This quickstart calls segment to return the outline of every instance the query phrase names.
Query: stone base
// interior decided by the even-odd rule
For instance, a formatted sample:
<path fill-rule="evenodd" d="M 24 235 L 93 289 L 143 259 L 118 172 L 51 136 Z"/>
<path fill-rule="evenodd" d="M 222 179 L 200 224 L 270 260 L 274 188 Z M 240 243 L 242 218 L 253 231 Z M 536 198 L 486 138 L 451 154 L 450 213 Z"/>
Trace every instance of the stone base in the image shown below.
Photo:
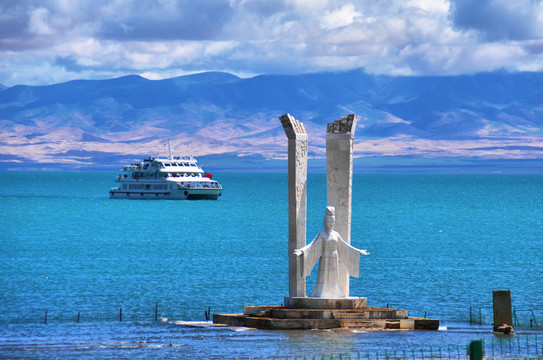
<path fill-rule="evenodd" d="M 361 309 L 367 307 L 367 299 L 363 297 L 334 298 L 322 298 L 300 297 L 285 297 L 284 300 L 285 308 L 290 309 Z"/>
<path fill-rule="evenodd" d="M 366 307 L 366 298 L 327 299 L 311 298 L 285 298 L 285 306 L 244 306 L 244 314 L 214 314 L 213 323 L 262 329 L 281 330 L 306 329 L 360 328 L 381 330 L 386 329 L 413 330 L 438 330 L 440 320 L 409 317 L 407 310 L 375 307 Z M 319 304 L 324 306 L 319 308 Z M 323 305 L 333 305 L 328 307 Z"/>

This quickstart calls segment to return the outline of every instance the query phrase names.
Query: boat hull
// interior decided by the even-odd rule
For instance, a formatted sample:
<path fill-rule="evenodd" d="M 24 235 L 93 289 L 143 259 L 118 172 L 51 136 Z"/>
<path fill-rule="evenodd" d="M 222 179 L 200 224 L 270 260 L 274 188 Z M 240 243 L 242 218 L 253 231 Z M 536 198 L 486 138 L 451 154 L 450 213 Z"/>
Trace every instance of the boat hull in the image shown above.
<path fill-rule="evenodd" d="M 181 189 L 173 191 L 158 192 L 156 191 L 127 191 L 114 189 L 110 191 L 110 199 L 120 199 L 143 200 L 213 200 L 217 200 L 221 195 L 223 189 Z"/>

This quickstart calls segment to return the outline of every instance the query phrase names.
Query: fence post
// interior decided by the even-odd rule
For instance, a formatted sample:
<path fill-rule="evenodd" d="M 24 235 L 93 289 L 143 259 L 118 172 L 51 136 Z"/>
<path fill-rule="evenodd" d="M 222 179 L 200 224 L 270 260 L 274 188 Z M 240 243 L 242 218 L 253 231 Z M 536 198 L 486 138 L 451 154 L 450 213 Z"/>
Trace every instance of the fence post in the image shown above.
<path fill-rule="evenodd" d="M 531 310 L 532 316 L 535 323 L 537 329 L 539 327 L 534 313 L 533 310 Z"/>
<path fill-rule="evenodd" d="M 516 314 L 516 309 L 517 308 L 513 307 L 513 314 L 515 326 L 519 326 L 519 322 L 517 317 Z"/>
<path fill-rule="evenodd" d="M 119 321 L 122 322 L 122 307 L 120 308 L 119 317 Z"/>
<path fill-rule="evenodd" d="M 48 311 L 46 308 L 44 320 L 44 324 L 47 324 Z"/>
<path fill-rule="evenodd" d="M 482 360 L 483 358 L 483 350 L 482 341 L 480 340 L 472 340 L 470 344 L 469 351 L 469 359 L 472 360 Z"/>

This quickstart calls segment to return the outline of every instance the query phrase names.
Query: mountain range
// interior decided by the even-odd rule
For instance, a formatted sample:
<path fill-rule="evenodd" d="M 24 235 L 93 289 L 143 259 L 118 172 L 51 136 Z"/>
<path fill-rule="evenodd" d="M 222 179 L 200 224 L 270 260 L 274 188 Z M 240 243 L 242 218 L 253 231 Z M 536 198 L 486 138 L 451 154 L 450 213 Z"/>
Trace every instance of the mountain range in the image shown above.
<path fill-rule="evenodd" d="M 166 155 L 169 139 L 176 155 L 194 155 L 207 170 L 286 171 L 287 140 L 278 118 L 288 112 L 303 123 L 309 135 L 309 169 L 324 170 L 326 124 L 354 112 L 358 117 L 354 147 L 355 171 L 445 171 L 457 169 L 488 171 L 539 171 L 543 152 L 543 73 L 514 73 L 500 72 L 453 76 L 398 76 L 370 75 L 358 69 L 344 72 L 295 75 L 266 75 L 244 78 L 221 72 L 208 72 L 161 80 L 149 80 L 136 75 L 104 80 L 77 80 L 53 85 L 0 87 L 0 170 L 116 170 L 126 163 L 137 161 L 148 155 Z"/>

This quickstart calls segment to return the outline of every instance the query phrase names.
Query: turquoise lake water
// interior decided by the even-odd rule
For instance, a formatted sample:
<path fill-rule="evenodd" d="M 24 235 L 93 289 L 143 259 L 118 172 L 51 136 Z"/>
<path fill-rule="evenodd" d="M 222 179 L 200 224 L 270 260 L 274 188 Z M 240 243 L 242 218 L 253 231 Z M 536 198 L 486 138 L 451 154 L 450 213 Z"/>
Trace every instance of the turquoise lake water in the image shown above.
<path fill-rule="evenodd" d="M 351 278 L 351 295 L 368 297 L 368 305 L 408 309 L 411 315 L 438 318 L 443 328 L 436 332 L 344 332 L 314 331 L 277 332 L 211 327 L 203 312 L 210 307 L 213 313 L 241 313 L 244 305 L 279 305 L 288 294 L 288 270 L 287 251 L 288 231 L 287 174 L 214 174 L 225 190 L 218 201 L 151 201 L 109 200 L 108 189 L 114 186 L 114 173 L 0 172 L 0 358 L 251 358 L 265 358 L 365 352 L 406 351 L 433 348 L 463 349 L 472 338 L 495 342 L 488 325 L 492 320 L 492 290 L 510 290 L 518 322 L 518 335 L 543 336 L 534 324 L 543 325 L 543 175 L 355 175 L 353 182 L 352 246 L 368 250 L 372 255 L 361 258 L 360 278 Z M 321 230 L 326 198 L 326 175 L 310 174 L 308 180 L 308 242 Z M 154 321 L 155 316 L 188 322 L 186 326 Z M 308 280 L 307 293 L 311 291 L 317 271 Z M 470 306 L 473 322 L 481 320 L 483 325 L 470 324 Z"/>

